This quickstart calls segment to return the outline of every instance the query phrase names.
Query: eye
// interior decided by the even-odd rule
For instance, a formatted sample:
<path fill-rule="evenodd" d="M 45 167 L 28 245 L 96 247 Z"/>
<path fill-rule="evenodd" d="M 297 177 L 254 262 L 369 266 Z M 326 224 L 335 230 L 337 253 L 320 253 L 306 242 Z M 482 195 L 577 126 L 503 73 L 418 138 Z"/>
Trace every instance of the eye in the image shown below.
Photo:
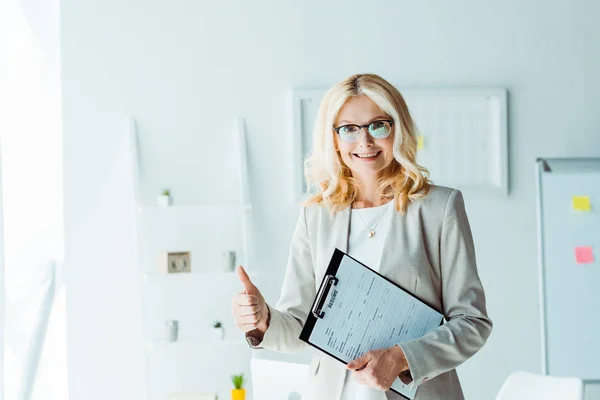
<path fill-rule="evenodd" d="M 388 136 L 390 134 L 391 130 L 391 126 L 389 122 L 385 121 L 375 121 L 371 123 L 369 127 L 369 131 L 373 137 L 378 138 L 384 138 Z"/>
<path fill-rule="evenodd" d="M 372 123 L 371 123 L 369 128 L 370 128 L 371 131 L 377 130 L 383 128 L 385 125 L 386 124 L 382 121 L 376 121 Z"/>
<path fill-rule="evenodd" d="M 340 126 L 339 133 L 342 134 L 353 134 L 359 131 L 359 127 L 355 125 L 346 125 L 341 127 Z"/>

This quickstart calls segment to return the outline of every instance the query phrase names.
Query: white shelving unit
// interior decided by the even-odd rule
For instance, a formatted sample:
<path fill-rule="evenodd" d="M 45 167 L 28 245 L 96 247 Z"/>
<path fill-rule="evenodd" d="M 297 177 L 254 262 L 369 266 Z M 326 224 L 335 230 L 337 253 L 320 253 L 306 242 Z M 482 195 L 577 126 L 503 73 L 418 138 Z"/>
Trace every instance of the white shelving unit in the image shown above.
<path fill-rule="evenodd" d="M 242 373 L 250 377 L 250 361 L 252 351 L 243 338 L 243 334 L 235 329 L 230 313 L 231 297 L 241 290 L 236 273 L 220 271 L 221 251 L 236 250 L 237 263 L 243 265 L 251 278 L 258 279 L 258 274 L 251 268 L 250 235 L 252 212 L 249 193 L 246 136 L 243 118 L 237 118 L 234 124 L 237 152 L 237 177 L 239 184 L 239 201 L 234 203 L 160 206 L 143 204 L 140 183 L 140 145 L 144 137 L 137 131 L 135 120 L 129 120 L 128 131 L 130 137 L 131 165 L 135 204 L 136 262 L 139 274 L 139 301 L 141 305 L 144 364 L 145 398 L 150 400 L 167 398 L 170 393 L 217 393 L 224 398 L 228 395 L 230 374 Z M 160 272 L 158 256 L 167 251 L 191 251 L 192 272 L 171 274 Z M 179 339 L 174 342 L 166 341 L 164 323 L 170 319 L 179 321 Z M 212 338 L 207 328 L 216 318 L 223 322 L 226 334 L 223 340 Z M 211 224 L 211 230 L 200 229 L 210 218 L 219 220 L 219 224 Z M 193 268 L 200 263 L 201 269 Z M 245 386 L 250 394 L 250 385 Z"/>

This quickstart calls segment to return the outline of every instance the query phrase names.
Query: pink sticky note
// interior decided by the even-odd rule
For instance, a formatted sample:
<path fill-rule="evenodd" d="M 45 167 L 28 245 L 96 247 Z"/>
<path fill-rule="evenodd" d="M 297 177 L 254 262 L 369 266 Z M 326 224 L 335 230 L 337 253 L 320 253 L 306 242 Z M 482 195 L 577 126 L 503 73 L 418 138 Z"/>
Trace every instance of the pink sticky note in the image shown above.
<path fill-rule="evenodd" d="M 594 261 L 593 251 L 591 246 L 580 246 L 575 248 L 576 260 L 578 264 L 582 264 L 593 263 Z"/>

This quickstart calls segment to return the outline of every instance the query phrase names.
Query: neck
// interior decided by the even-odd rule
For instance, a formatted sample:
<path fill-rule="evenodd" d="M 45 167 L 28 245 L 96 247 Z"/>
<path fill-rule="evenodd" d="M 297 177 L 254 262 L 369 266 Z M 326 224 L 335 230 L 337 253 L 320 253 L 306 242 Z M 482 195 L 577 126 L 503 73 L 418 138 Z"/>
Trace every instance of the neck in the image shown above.
<path fill-rule="evenodd" d="M 384 204 L 388 201 L 380 197 L 377 193 L 378 184 L 378 180 L 376 176 L 368 177 L 371 179 L 359 179 L 360 183 L 359 193 L 354 203 L 354 207 L 357 208 L 376 207 Z"/>

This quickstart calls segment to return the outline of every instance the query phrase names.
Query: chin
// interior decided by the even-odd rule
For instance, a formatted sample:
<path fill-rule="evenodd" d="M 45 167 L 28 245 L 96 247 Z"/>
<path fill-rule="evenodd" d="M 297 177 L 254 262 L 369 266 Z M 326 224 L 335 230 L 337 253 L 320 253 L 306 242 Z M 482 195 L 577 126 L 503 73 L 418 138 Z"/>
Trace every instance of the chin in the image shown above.
<path fill-rule="evenodd" d="M 356 166 L 356 168 L 351 168 L 351 170 L 356 172 L 357 173 L 365 175 L 368 174 L 379 175 L 383 170 L 384 169 L 380 166 Z"/>

